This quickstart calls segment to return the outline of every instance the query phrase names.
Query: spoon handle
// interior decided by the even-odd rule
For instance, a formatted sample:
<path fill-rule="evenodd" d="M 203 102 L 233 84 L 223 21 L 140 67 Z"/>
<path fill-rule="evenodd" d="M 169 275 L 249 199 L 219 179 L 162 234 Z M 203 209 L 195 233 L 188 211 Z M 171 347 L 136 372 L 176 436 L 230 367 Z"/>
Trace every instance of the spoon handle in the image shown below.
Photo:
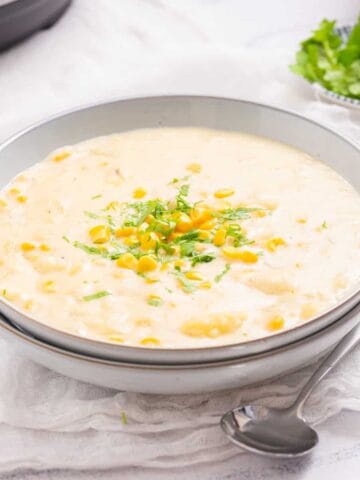
<path fill-rule="evenodd" d="M 302 407 L 310 394 L 315 387 L 333 368 L 337 364 L 360 340 L 360 322 L 358 325 L 351 330 L 337 345 L 332 351 L 324 360 L 319 367 L 313 374 L 305 385 L 294 403 L 290 408 L 296 410 L 299 416 L 301 415 Z"/>

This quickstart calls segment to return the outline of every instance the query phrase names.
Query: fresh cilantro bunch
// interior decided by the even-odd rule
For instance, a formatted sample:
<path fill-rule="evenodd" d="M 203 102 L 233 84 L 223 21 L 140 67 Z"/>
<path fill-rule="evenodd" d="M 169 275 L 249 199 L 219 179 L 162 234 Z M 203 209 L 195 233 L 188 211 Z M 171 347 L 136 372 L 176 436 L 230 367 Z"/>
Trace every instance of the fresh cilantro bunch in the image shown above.
<path fill-rule="evenodd" d="M 358 21 L 353 28 L 347 42 L 344 44 L 341 38 L 335 31 L 335 21 L 322 20 L 318 29 L 314 31 L 312 36 L 305 40 L 301 44 L 301 49 L 297 52 L 295 64 L 290 66 L 290 70 L 312 82 L 318 83 L 327 89 L 339 94 L 356 99 L 360 99 L 360 15 Z"/>

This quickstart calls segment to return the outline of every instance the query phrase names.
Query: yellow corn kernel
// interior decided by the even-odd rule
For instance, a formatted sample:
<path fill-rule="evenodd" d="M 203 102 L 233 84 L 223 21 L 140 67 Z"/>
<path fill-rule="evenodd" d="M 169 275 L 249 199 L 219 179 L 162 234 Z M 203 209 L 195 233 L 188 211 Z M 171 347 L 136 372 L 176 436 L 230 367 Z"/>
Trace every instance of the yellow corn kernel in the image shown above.
<path fill-rule="evenodd" d="M 28 311 L 31 311 L 34 305 L 34 301 L 30 299 L 26 301 L 25 301 L 23 305 L 23 308 Z"/>
<path fill-rule="evenodd" d="M 274 331 L 282 329 L 284 326 L 285 322 L 283 317 L 279 315 L 276 315 L 267 322 L 267 326 L 268 330 L 270 330 Z"/>
<path fill-rule="evenodd" d="M 199 281 L 203 280 L 203 277 L 199 272 L 195 271 L 189 271 L 185 273 L 185 275 L 188 279 L 192 280 Z"/>
<path fill-rule="evenodd" d="M 140 245 L 143 250 L 153 250 L 155 249 L 157 244 L 158 244 L 158 239 L 157 235 L 153 232 L 146 232 L 140 236 Z"/>
<path fill-rule="evenodd" d="M 212 287 L 212 283 L 209 281 L 205 281 L 201 283 L 200 282 L 199 287 L 204 289 L 208 289 Z"/>
<path fill-rule="evenodd" d="M 303 224 L 307 223 L 307 219 L 305 218 L 298 218 L 296 221 L 301 224 Z"/>
<path fill-rule="evenodd" d="M 216 314 L 205 320 L 198 319 L 186 321 L 181 328 L 181 332 L 186 335 L 191 337 L 198 338 L 206 337 L 211 338 L 216 338 L 222 335 L 232 333 L 240 326 L 241 322 L 245 317 L 241 314 L 236 316 L 232 314 Z"/>
<path fill-rule="evenodd" d="M 155 337 L 144 337 L 140 342 L 140 344 L 144 346 L 149 345 L 160 345 L 160 340 Z"/>
<path fill-rule="evenodd" d="M 180 213 L 177 218 L 176 221 L 176 228 L 175 226 L 176 231 L 180 232 L 185 233 L 189 231 L 193 228 L 193 223 L 191 219 L 188 215 L 184 213 Z"/>
<path fill-rule="evenodd" d="M 93 243 L 101 244 L 106 242 L 109 241 L 111 235 L 111 231 L 108 225 L 99 225 L 94 227 L 89 230 L 89 234 L 91 238 Z"/>
<path fill-rule="evenodd" d="M 46 244 L 43 243 L 39 245 L 39 249 L 42 251 L 46 252 L 51 250 L 51 248 Z"/>
<path fill-rule="evenodd" d="M 266 211 L 264 210 L 255 210 L 253 213 L 253 215 L 257 217 L 262 218 L 266 216 Z"/>
<path fill-rule="evenodd" d="M 136 188 L 133 192 L 133 198 L 138 199 L 144 198 L 143 197 L 146 195 L 147 191 L 140 187 L 138 188 Z"/>
<path fill-rule="evenodd" d="M 55 290 L 55 285 L 54 281 L 50 280 L 46 281 L 42 284 L 42 290 L 46 293 L 55 293 L 56 289 Z"/>
<path fill-rule="evenodd" d="M 150 214 L 146 216 L 145 221 L 147 224 L 151 224 L 155 219 L 155 217 L 151 214 Z"/>
<path fill-rule="evenodd" d="M 157 277 L 146 277 L 145 280 L 146 283 L 151 284 L 159 282 L 159 278 Z"/>
<path fill-rule="evenodd" d="M 111 210 L 115 210 L 119 209 L 121 205 L 120 202 L 116 201 L 111 201 L 105 208 L 106 211 Z"/>
<path fill-rule="evenodd" d="M 217 222 L 213 219 L 210 219 L 201 224 L 199 227 L 202 230 L 211 230 L 215 227 L 216 223 Z"/>
<path fill-rule="evenodd" d="M 137 270 L 142 273 L 155 270 L 157 267 L 157 262 L 155 258 L 153 256 L 149 255 L 145 255 L 139 258 Z"/>
<path fill-rule="evenodd" d="M 148 318 L 139 318 L 134 321 L 134 322 L 136 326 L 145 327 L 150 327 L 152 324 L 152 320 Z"/>
<path fill-rule="evenodd" d="M 17 202 L 21 203 L 25 203 L 27 201 L 27 197 L 24 195 L 20 195 L 16 198 Z"/>
<path fill-rule="evenodd" d="M 12 195 L 16 195 L 20 194 L 20 190 L 18 188 L 14 187 L 8 190 L 8 194 Z"/>
<path fill-rule="evenodd" d="M 130 235 L 129 237 L 125 237 L 123 241 L 124 244 L 128 246 L 132 246 L 137 244 L 138 242 L 138 238 L 134 235 Z"/>
<path fill-rule="evenodd" d="M 200 173 L 202 169 L 202 168 L 201 164 L 195 162 L 187 165 L 186 168 L 187 170 L 193 173 Z"/>
<path fill-rule="evenodd" d="M 17 300 L 18 296 L 19 295 L 15 292 L 11 292 L 6 289 L 4 289 L 1 291 L 1 295 L 6 299 L 10 301 L 14 301 Z"/>
<path fill-rule="evenodd" d="M 155 294 L 149 294 L 147 297 L 147 301 L 149 302 L 153 301 L 158 302 L 162 302 L 162 300 L 160 296 Z"/>
<path fill-rule="evenodd" d="M 177 260 L 174 262 L 174 266 L 178 268 L 180 268 L 184 266 L 185 264 L 186 263 L 182 260 Z"/>
<path fill-rule="evenodd" d="M 24 252 L 28 252 L 33 251 L 36 247 L 33 243 L 27 242 L 23 242 L 20 246 L 21 250 Z"/>
<path fill-rule="evenodd" d="M 107 337 L 108 340 L 115 343 L 124 343 L 124 338 L 121 336 L 115 335 L 111 335 Z"/>
<path fill-rule="evenodd" d="M 210 237 L 211 236 L 209 231 L 205 230 L 199 230 L 199 239 L 202 240 L 208 240 Z"/>
<path fill-rule="evenodd" d="M 304 303 L 301 308 L 300 315 L 303 320 L 306 320 L 310 318 L 315 316 L 318 310 L 314 304 L 310 303 Z"/>
<path fill-rule="evenodd" d="M 54 154 L 52 158 L 52 161 L 56 162 L 60 162 L 69 157 L 70 155 L 70 153 L 66 151 L 61 151 L 59 152 Z"/>
<path fill-rule="evenodd" d="M 136 270 L 138 266 L 138 261 L 134 255 L 128 252 L 129 253 L 126 253 L 122 254 L 116 262 L 119 267 L 128 269 L 132 270 Z"/>
<path fill-rule="evenodd" d="M 219 228 L 215 233 L 213 240 L 214 245 L 218 247 L 222 246 L 225 244 L 226 238 L 226 230 L 222 228 Z"/>
<path fill-rule="evenodd" d="M 214 192 L 214 196 L 217 198 L 225 198 L 233 195 L 235 192 L 233 189 L 225 188 L 224 189 L 220 189 Z"/>
<path fill-rule="evenodd" d="M 3 199 L 0 199 L 0 208 L 5 208 L 7 206 L 7 202 Z"/>
<path fill-rule="evenodd" d="M 172 241 L 181 236 L 183 234 L 180 232 L 173 232 L 169 235 L 168 239 L 171 241 Z"/>
<path fill-rule="evenodd" d="M 275 237 L 268 240 L 267 241 L 265 246 L 269 252 L 275 252 L 278 247 L 281 246 L 285 246 L 286 244 L 285 240 L 283 238 L 279 237 Z"/>
<path fill-rule="evenodd" d="M 190 211 L 190 217 L 192 221 L 194 226 L 197 226 L 203 223 L 212 218 L 212 211 L 208 208 L 199 206 L 194 208 Z"/>
<path fill-rule="evenodd" d="M 234 247 L 228 246 L 227 247 L 223 247 L 222 251 L 224 255 L 228 258 L 236 260 L 240 260 L 244 262 L 245 263 L 256 263 L 258 260 L 258 255 L 255 253 L 251 251 L 247 250 L 240 250 Z"/>
<path fill-rule="evenodd" d="M 136 228 L 132 226 L 127 226 L 119 228 L 115 232 L 115 236 L 119 238 L 123 237 L 127 237 L 134 234 L 136 232 Z"/>

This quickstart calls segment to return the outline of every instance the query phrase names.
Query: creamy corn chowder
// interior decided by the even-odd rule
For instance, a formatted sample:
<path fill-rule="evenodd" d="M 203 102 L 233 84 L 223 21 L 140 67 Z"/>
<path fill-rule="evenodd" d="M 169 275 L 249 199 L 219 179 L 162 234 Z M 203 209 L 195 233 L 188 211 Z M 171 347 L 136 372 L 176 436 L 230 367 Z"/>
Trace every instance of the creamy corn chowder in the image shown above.
<path fill-rule="evenodd" d="M 338 302 L 360 280 L 360 197 L 347 182 L 331 169 L 302 152 L 276 142 L 244 134 L 194 128 L 172 129 L 163 128 L 140 130 L 98 138 L 57 150 L 42 162 L 21 173 L 1 191 L 0 222 L 0 291 L 3 297 L 40 322 L 76 335 L 125 345 L 190 348 L 235 343 L 266 336 L 302 324 Z"/>

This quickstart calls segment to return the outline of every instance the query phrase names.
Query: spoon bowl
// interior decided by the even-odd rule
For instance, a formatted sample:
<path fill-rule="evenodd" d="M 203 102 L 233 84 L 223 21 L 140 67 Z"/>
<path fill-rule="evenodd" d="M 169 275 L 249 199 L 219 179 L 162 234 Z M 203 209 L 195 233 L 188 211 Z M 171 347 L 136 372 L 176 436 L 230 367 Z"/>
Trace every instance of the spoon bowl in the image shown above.
<path fill-rule="evenodd" d="M 221 420 L 221 426 L 224 432 L 231 441 L 237 445 L 253 452 L 260 453 L 264 455 L 287 457 L 294 457 L 303 455 L 311 451 L 318 444 L 318 435 L 304 420 L 295 415 L 293 409 L 285 410 L 274 409 L 258 405 L 246 405 L 234 409 L 226 413 Z"/>

